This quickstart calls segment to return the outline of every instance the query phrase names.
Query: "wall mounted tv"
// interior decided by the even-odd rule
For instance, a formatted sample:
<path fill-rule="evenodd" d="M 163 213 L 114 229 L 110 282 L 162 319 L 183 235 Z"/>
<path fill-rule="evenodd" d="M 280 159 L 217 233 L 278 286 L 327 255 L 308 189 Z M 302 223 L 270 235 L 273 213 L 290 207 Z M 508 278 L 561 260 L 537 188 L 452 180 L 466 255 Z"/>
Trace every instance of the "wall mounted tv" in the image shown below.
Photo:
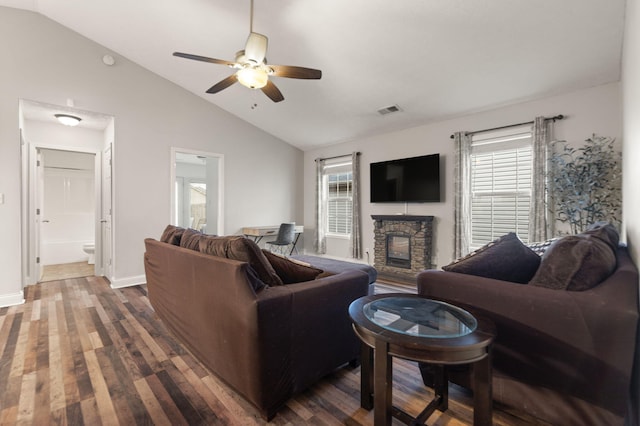
<path fill-rule="evenodd" d="M 440 187 L 439 154 L 432 154 L 423 156 L 372 163 L 370 165 L 370 199 L 371 203 L 388 202 L 440 202 Z"/>

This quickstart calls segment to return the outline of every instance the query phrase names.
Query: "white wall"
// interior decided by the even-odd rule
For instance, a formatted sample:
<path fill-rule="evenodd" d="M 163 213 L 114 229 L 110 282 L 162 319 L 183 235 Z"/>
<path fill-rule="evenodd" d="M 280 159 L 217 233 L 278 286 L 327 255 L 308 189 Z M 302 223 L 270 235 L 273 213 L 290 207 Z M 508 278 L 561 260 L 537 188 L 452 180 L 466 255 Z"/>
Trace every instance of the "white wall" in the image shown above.
<path fill-rule="evenodd" d="M 144 282 L 143 267 L 144 237 L 159 237 L 170 218 L 170 146 L 225 154 L 225 233 L 237 233 L 246 225 L 278 224 L 284 219 L 302 221 L 302 152 L 118 55 L 46 18 L 32 12 L 0 7 L 0 94 L 0 193 L 6 196 L 0 209 L 0 306 L 21 301 L 21 220 L 20 193 L 19 98 L 63 106 L 67 99 L 74 99 L 77 108 L 112 115 L 115 119 L 113 162 L 114 177 L 114 286 Z M 116 56 L 117 64 L 108 68 L 100 60 L 106 52 Z M 255 179 L 266 175 L 269 179 Z"/>
<path fill-rule="evenodd" d="M 530 121 L 536 116 L 551 116 L 562 114 L 567 118 L 555 124 L 555 138 L 579 144 L 593 133 L 614 137 L 619 141 L 622 134 L 620 84 L 614 83 L 580 91 L 519 104 L 391 133 L 364 138 L 350 142 L 305 152 L 304 160 L 305 168 L 304 222 L 307 235 L 312 235 L 314 226 L 315 192 L 315 158 L 347 154 L 353 151 L 361 151 L 363 239 L 363 249 L 369 249 L 373 261 L 373 227 L 372 214 L 390 214 L 403 213 L 435 216 L 434 227 L 434 242 L 432 263 L 441 266 L 453 261 L 453 233 L 454 229 L 453 214 L 453 142 L 449 135 L 457 131 L 471 131 Z M 442 203 L 410 203 L 405 210 L 405 204 L 370 204 L 369 199 L 369 163 L 378 161 L 429 154 L 441 153 Z M 308 237 L 305 241 L 305 251 L 312 252 L 313 241 Z"/>

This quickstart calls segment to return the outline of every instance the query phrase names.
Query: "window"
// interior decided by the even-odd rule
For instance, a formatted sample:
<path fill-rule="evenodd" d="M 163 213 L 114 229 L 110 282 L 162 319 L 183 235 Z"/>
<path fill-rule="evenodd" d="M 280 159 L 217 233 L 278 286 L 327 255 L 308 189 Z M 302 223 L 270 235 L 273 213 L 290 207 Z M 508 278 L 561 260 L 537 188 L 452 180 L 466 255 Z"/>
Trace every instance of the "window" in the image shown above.
<path fill-rule="evenodd" d="M 352 210 L 353 201 L 352 196 L 352 172 L 340 172 L 326 174 L 327 190 L 327 231 L 329 235 L 335 235 L 348 236 L 351 234 Z"/>
<path fill-rule="evenodd" d="M 530 126 L 523 126 L 497 132 L 486 132 L 473 135 L 471 145 L 471 228 L 470 249 L 474 250 L 509 232 L 515 232 L 523 242 L 528 242 L 532 181 L 532 131 Z"/>

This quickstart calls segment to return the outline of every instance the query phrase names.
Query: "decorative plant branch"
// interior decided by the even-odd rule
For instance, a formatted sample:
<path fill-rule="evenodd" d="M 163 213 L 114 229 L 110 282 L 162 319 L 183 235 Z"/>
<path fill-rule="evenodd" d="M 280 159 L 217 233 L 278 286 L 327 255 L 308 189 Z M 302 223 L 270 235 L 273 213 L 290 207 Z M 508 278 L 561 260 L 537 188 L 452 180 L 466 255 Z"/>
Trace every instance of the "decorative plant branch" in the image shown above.
<path fill-rule="evenodd" d="M 578 148 L 569 147 L 565 141 L 559 141 L 553 144 L 553 153 L 550 159 L 550 179 L 548 179 L 548 187 L 552 208 L 557 220 L 568 224 L 573 234 L 583 232 L 590 224 L 600 221 L 607 221 L 619 228 L 622 198 L 621 191 L 621 153 L 614 150 L 613 144 L 615 139 L 594 135 L 590 138 L 586 139 L 584 145 Z"/>

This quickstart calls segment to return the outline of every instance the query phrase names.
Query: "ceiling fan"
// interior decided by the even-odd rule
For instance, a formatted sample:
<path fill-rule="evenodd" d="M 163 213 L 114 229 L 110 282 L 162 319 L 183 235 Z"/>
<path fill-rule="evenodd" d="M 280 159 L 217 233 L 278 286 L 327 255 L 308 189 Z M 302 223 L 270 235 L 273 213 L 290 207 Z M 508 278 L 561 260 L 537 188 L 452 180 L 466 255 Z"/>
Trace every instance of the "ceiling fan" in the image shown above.
<path fill-rule="evenodd" d="M 274 102 L 284 101 L 284 97 L 273 82 L 269 80 L 269 76 L 303 79 L 320 79 L 322 75 L 321 70 L 295 66 L 277 65 L 267 64 L 266 56 L 268 41 L 266 36 L 253 31 L 253 0 L 251 0 L 250 23 L 250 32 L 244 49 L 236 53 L 235 62 L 179 52 L 173 52 L 174 56 L 200 61 L 225 65 L 238 70 L 233 74 L 217 83 L 205 92 L 215 94 L 237 82 L 251 89 L 260 89 Z"/>

